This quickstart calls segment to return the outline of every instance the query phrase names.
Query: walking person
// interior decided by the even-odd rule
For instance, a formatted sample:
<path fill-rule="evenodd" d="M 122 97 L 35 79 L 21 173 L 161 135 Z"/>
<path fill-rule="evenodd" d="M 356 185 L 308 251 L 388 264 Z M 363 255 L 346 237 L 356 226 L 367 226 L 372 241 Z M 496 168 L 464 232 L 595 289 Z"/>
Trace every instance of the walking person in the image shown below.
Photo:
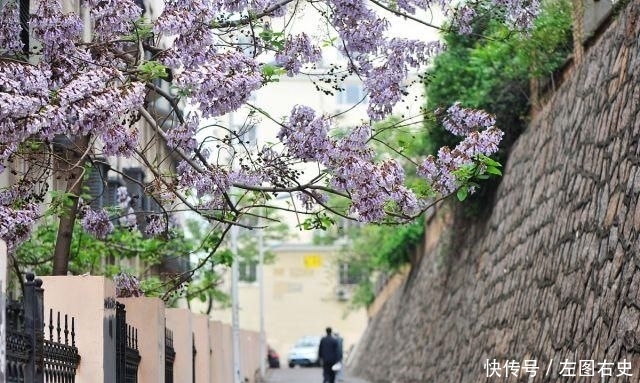
<path fill-rule="evenodd" d="M 332 368 L 334 364 L 340 361 L 339 341 L 333 336 L 331 327 L 326 327 L 326 335 L 320 340 L 318 356 L 322 360 L 323 372 L 323 383 L 335 383 L 336 372 Z"/>

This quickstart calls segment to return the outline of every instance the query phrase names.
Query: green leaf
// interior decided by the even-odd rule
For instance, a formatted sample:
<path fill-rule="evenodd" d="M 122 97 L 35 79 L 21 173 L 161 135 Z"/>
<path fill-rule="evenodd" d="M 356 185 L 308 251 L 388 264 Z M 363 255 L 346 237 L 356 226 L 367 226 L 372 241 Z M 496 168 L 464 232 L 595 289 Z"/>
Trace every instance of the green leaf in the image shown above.
<path fill-rule="evenodd" d="M 328 47 L 333 46 L 334 43 L 337 39 L 337 37 L 334 37 L 323 41 L 322 43 L 322 47 Z"/>
<path fill-rule="evenodd" d="M 457 194 L 456 194 L 459 201 L 463 201 L 467 198 L 468 194 L 468 190 L 467 187 L 461 187 L 457 192 Z"/>
<path fill-rule="evenodd" d="M 277 77 L 287 73 L 286 72 L 285 70 L 277 66 L 270 64 L 266 64 L 262 66 L 261 71 L 265 82 L 278 82 L 279 80 Z"/>
<path fill-rule="evenodd" d="M 223 251 L 219 251 L 215 253 L 213 257 L 215 265 L 216 264 L 224 265 L 228 266 L 231 266 L 233 262 L 233 257 L 234 259 L 233 253 L 229 250 L 225 250 Z"/>
<path fill-rule="evenodd" d="M 492 166 L 488 166 L 486 170 L 486 173 L 492 174 L 500 176 L 502 176 L 502 172 L 496 167 Z"/>
<path fill-rule="evenodd" d="M 480 155 L 479 157 L 480 161 L 488 166 L 500 167 L 502 166 L 500 163 L 493 159 L 489 157 L 484 155 Z"/>
<path fill-rule="evenodd" d="M 138 67 L 140 72 L 140 76 L 144 78 L 145 80 L 150 81 L 161 78 L 166 78 L 168 74 L 167 67 L 163 65 L 156 61 L 147 61 L 143 63 Z"/>

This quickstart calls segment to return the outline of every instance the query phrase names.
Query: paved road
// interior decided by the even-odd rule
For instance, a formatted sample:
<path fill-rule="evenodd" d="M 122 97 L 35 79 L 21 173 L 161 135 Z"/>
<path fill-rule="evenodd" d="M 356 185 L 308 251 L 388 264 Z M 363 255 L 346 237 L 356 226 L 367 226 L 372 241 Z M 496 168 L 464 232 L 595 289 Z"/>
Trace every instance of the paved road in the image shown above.
<path fill-rule="evenodd" d="M 285 366 L 285 368 L 275 369 L 271 369 L 267 374 L 267 378 L 266 383 L 322 383 L 322 369 L 318 367 L 304 367 L 306 368 L 297 367 L 292 369 Z M 366 383 L 364 381 L 348 377 L 341 381 L 336 380 L 336 383 Z"/>
<path fill-rule="evenodd" d="M 271 369 L 267 375 L 267 383 L 322 383 L 322 369 L 317 367 L 306 367 L 304 368 L 298 367 L 290 369 L 285 366 L 284 368 L 276 369 Z"/>

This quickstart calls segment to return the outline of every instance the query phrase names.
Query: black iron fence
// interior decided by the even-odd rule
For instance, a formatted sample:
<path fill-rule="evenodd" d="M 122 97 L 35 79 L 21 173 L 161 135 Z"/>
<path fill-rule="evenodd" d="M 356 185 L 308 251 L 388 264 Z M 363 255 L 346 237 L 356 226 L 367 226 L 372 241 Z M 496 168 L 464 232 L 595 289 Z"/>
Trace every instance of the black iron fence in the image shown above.
<path fill-rule="evenodd" d="M 165 327 L 165 383 L 173 383 L 173 367 L 175 359 L 176 353 L 173 346 L 173 332 Z"/>
<path fill-rule="evenodd" d="M 116 383 L 137 383 L 137 378 L 138 368 L 141 358 L 138 349 L 138 337 L 136 328 L 127 324 L 126 319 L 126 314 L 125 305 L 118 302 L 116 304 Z"/>
<path fill-rule="evenodd" d="M 24 311 L 22 302 L 14 300 L 10 297 L 7 301 L 6 308 L 6 375 L 7 383 L 19 383 L 26 382 L 27 369 L 30 363 L 32 347 L 29 338 L 24 330 Z"/>
<path fill-rule="evenodd" d="M 64 315 L 64 329 L 62 326 L 60 312 L 57 312 L 57 317 L 54 326 L 54 314 L 52 309 L 50 309 L 49 316 L 49 340 L 45 339 L 43 344 L 44 374 L 44 381 L 52 383 L 61 383 L 74 382 L 76 371 L 80 358 L 75 342 L 75 318 L 71 317 L 71 322 L 69 327 L 69 319 L 67 314 Z M 61 338 L 61 331 L 64 335 L 64 344 Z M 54 339 L 54 330 L 58 336 Z"/>
<path fill-rule="evenodd" d="M 6 351 L 7 383 L 73 383 L 80 358 L 75 342 L 75 320 L 72 316 L 69 327 L 69 317 L 64 314 L 64 325 L 61 321 L 61 315 L 58 311 L 54 322 L 53 310 L 50 310 L 48 326 L 49 339 L 45 339 L 44 332 L 44 309 L 42 281 L 28 272 L 24 286 L 24 295 L 21 301 L 8 298 L 6 308 L 7 326 Z M 61 337 L 64 333 L 64 343 Z M 58 335 L 54 339 L 54 332 Z"/>

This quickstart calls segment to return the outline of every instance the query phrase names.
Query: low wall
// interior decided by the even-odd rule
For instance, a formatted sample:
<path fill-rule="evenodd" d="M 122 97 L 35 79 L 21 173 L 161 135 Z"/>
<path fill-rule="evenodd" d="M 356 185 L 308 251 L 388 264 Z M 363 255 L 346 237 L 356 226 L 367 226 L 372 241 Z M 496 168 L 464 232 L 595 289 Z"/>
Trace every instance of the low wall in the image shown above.
<path fill-rule="evenodd" d="M 223 383 L 232 381 L 231 369 L 229 364 L 225 364 L 226 360 L 225 354 L 229 352 L 230 348 L 224 346 L 224 325 L 219 321 L 211 321 L 209 325 L 211 350 L 210 374 L 212 378 L 212 383 Z"/>
<path fill-rule="evenodd" d="M 43 280 L 45 324 L 48 324 L 50 309 L 69 315 L 69 326 L 71 321 L 71 317 L 75 317 L 75 341 L 81 357 L 81 361 L 77 371 L 75 383 L 112 383 L 115 379 L 115 331 L 108 330 L 115 327 L 115 288 L 112 281 L 98 276 L 45 276 L 39 278 Z"/>
<path fill-rule="evenodd" d="M 210 335 L 209 320 L 208 316 L 200 314 L 192 314 L 192 322 L 194 347 L 196 351 L 195 366 L 194 365 L 195 381 L 197 383 L 211 383 L 212 381 L 210 363 L 211 362 L 212 348 L 210 342 Z"/>
<path fill-rule="evenodd" d="M 229 383 L 233 381 L 232 336 L 231 326 L 217 321 L 210 321 L 208 316 L 193 313 L 187 309 L 165 307 L 163 300 L 148 297 L 128 298 L 115 298 L 115 288 L 112 280 L 99 276 L 56 276 L 43 278 L 45 321 L 45 338 L 49 338 L 49 309 L 53 309 L 55 315 L 59 310 L 62 314 L 61 320 L 64 324 L 64 314 L 68 314 L 69 340 L 71 344 L 71 316 L 74 320 L 75 341 L 81 358 L 75 382 L 80 383 L 111 383 L 115 382 L 116 358 L 116 302 L 124 305 L 127 324 L 135 329 L 135 339 L 141 359 L 138 368 L 138 383 L 165 383 L 165 325 L 173 334 L 173 346 L 176 354 L 173 369 L 173 382 L 220 383 Z M 259 366 L 259 334 L 254 331 L 240 330 L 241 378 L 249 383 L 255 383 Z M 53 329 L 54 339 L 59 334 Z M 65 335 L 61 333 L 63 343 Z"/>
<path fill-rule="evenodd" d="M 173 368 L 174 378 L 174 382 L 193 382 L 193 370 L 192 366 L 193 358 L 193 338 L 192 313 L 186 309 L 172 309 L 165 310 L 167 328 L 173 332 L 173 346 L 176 354 Z"/>
<path fill-rule="evenodd" d="M 165 323 L 165 309 L 164 302 L 158 298 L 142 297 L 135 298 L 120 298 L 117 300 L 125 305 L 127 323 L 137 329 L 138 335 L 138 348 L 141 358 L 140 364 L 138 370 L 138 383 L 165 383 L 165 335 L 164 331 Z"/>

